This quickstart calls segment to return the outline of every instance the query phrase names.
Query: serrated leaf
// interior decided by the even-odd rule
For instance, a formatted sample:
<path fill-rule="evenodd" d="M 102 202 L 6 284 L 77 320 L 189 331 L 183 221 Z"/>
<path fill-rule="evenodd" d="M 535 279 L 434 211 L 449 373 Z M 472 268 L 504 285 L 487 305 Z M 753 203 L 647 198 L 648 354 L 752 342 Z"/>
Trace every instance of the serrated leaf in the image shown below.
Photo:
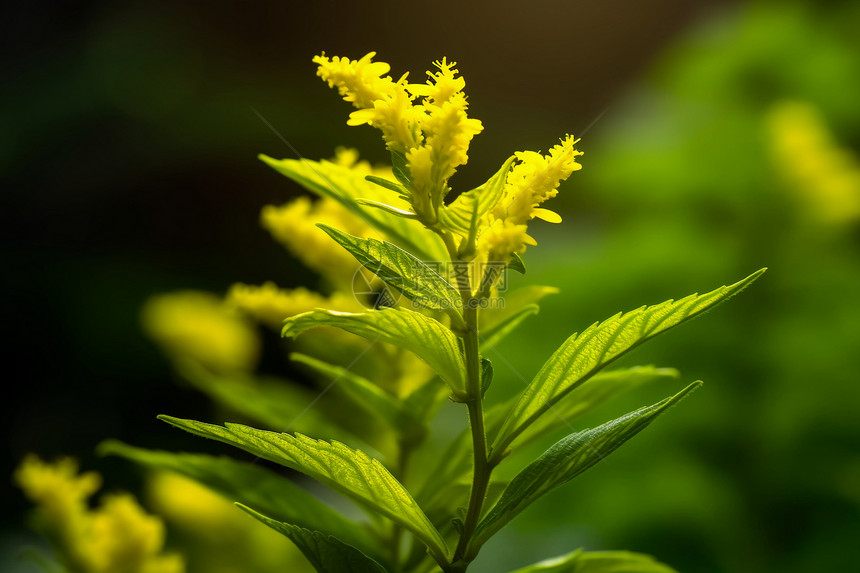
<path fill-rule="evenodd" d="M 564 397 L 550 412 L 528 428 L 517 438 L 516 443 L 523 446 L 553 431 L 570 424 L 580 416 L 612 398 L 631 388 L 662 379 L 677 378 L 678 372 L 672 369 L 644 366 L 599 373 Z M 448 446 L 416 497 L 429 516 L 440 509 L 447 509 L 445 491 L 456 483 L 467 483 L 472 470 L 471 433 L 467 427 Z M 494 436 L 505 422 L 505 418 L 515 402 L 516 398 L 490 407 L 485 413 L 485 424 L 488 437 Z"/>
<path fill-rule="evenodd" d="M 523 275 L 526 274 L 526 268 L 524 262 L 520 256 L 516 253 L 512 253 L 511 258 L 506 267 Z"/>
<path fill-rule="evenodd" d="M 516 436 L 569 392 L 605 366 L 648 339 L 705 312 L 741 291 L 763 273 L 762 269 L 735 284 L 721 287 L 704 295 L 692 295 L 678 301 L 671 300 L 657 305 L 644 307 L 627 313 L 617 315 L 603 322 L 594 324 L 580 334 L 575 334 L 565 341 L 545 364 L 523 393 L 510 415 L 493 445 L 493 451 L 503 451 Z"/>
<path fill-rule="evenodd" d="M 409 219 L 416 219 L 417 215 L 410 211 L 377 201 L 366 199 L 357 199 L 357 204 L 364 206 L 368 206 L 382 210 L 391 214 Z"/>
<path fill-rule="evenodd" d="M 336 366 L 303 354 L 294 353 L 289 356 L 294 361 L 303 364 L 324 375 L 329 379 L 338 381 L 338 387 L 344 391 L 356 404 L 374 416 L 380 418 L 396 431 L 403 434 L 416 431 L 420 423 L 405 410 L 402 402 L 379 386 L 341 366 Z"/>
<path fill-rule="evenodd" d="M 638 386 L 660 379 L 677 379 L 679 375 L 677 370 L 666 368 L 656 368 L 651 365 L 620 370 L 602 372 L 590 378 L 572 391 L 560 401 L 548 412 L 526 428 L 513 442 L 521 446 L 565 426 L 569 426 L 571 421 L 618 395 Z M 509 412 L 511 404 L 502 411 L 505 413 Z M 503 420 L 503 414 L 496 419 Z"/>
<path fill-rule="evenodd" d="M 461 299 L 459 291 L 429 266 L 395 245 L 374 239 L 362 239 L 325 225 L 317 225 L 338 243 L 353 255 L 360 264 L 375 274 L 387 284 L 401 292 L 416 304 L 429 309 L 454 312 L 459 308 Z"/>
<path fill-rule="evenodd" d="M 318 404 L 318 395 L 288 381 L 271 378 L 259 378 L 234 374 L 227 377 L 214 374 L 192 362 L 186 361 L 180 365 L 179 372 L 187 381 L 219 403 L 269 429 L 284 431 L 297 431 L 310 436 L 332 438 L 362 447 L 367 447 L 363 440 L 334 422 L 335 418 L 324 416 L 318 408 L 310 408 L 310 404 Z"/>
<path fill-rule="evenodd" d="M 280 520 L 285 520 L 303 527 L 332 534 L 366 550 L 374 545 L 360 524 L 344 517 L 336 511 L 290 481 L 258 465 L 241 462 L 227 457 L 202 454 L 178 453 L 138 448 L 110 439 L 98 447 L 100 455 L 117 455 L 153 469 L 173 471 L 212 489 L 229 500 L 251 505 Z"/>
<path fill-rule="evenodd" d="M 312 439 L 300 434 L 292 435 L 260 430 L 237 424 L 228 423 L 222 426 L 164 416 L 158 416 L 163 420 L 188 432 L 236 446 L 256 455 L 300 472 L 361 503 L 409 530 L 425 543 L 432 554 L 440 560 L 447 555 L 447 548 L 444 540 L 406 489 L 382 464 L 358 450 L 354 450 L 340 443 Z"/>
<path fill-rule="evenodd" d="M 678 573 L 672 568 L 657 561 L 653 557 L 642 554 L 624 551 L 587 552 L 578 550 L 567 555 L 551 559 L 511 572 L 512 573 Z"/>
<path fill-rule="evenodd" d="M 282 336 L 293 337 L 308 329 L 321 326 L 333 326 L 374 341 L 384 341 L 413 352 L 435 370 L 442 379 L 456 392 L 462 392 L 465 387 L 464 373 L 465 367 L 458 340 L 450 330 L 437 321 L 417 312 L 402 308 L 386 308 L 365 313 L 349 313 L 321 310 L 316 310 L 291 317 L 285 321 Z"/>
<path fill-rule="evenodd" d="M 239 503 L 238 507 L 262 523 L 284 535 L 292 541 L 319 573 L 387 573 L 386 569 L 356 548 L 345 543 L 336 537 L 273 519 Z"/>
<path fill-rule="evenodd" d="M 494 534 L 524 509 L 543 495 L 565 483 L 587 470 L 646 427 L 661 414 L 699 386 L 702 382 L 694 382 L 677 394 L 653 405 L 635 411 L 590 430 L 574 433 L 559 441 L 517 475 L 506 488 L 498 502 L 477 526 L 474 539 L 478 546 Z"/>
<path fill-rule="evenodd" d="M 440 225 L 444 228 L 465 237 L 469 236 L 474 232 L 481 218 L 497 203 L 503 192 L 507 175 L 516 158 L 512 155 L 491 178 L 479 187 L 461 194 L 449 205 L 440 207 L 438 215 Z"/>
<path fill-rule="evenodd" d="M 277 160 L 261 154 L 260 159 L 279 172 L 319 196 L 334 199 L 375 229 L 386 235 L 388 239 L 424 260 L 436 261 L 447 260 L 447 251 L 441 239 L 433 233 L 428 233 L 422 224 L 416 220 L 412 220 L 377 209 L 364 207 L 358 203 L 357 199 L 387 199 L 380 195 L 380 188 L 375 184 L 364 179 L 364 175 L 352 169 L 326 161 L 297 160 L 289 159 Z M 393 201 L 387 201 L 396 205 Z"/>

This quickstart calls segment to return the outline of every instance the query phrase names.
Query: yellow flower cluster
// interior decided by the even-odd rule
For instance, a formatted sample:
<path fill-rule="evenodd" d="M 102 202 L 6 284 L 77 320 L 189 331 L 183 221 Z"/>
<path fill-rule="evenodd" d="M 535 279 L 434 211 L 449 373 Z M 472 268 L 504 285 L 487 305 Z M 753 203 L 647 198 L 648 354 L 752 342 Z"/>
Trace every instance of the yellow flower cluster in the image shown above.
<path fill-rule="evenodd" d="M 253 369 L 258 359 L 260 343 L 256 331 L 218 298 L 207 293 L 196 291 L 182 291 L 153 297 L 148 300 L 142 312 L 142 322 L 147 334 L 160 345 L 168 355 L 177 360 L 191 359 L 216 372 L 249 371 Z"/>
<path fill-rule="evenodd" d="M 98 474 L 90 472 L 79 475 L 75 460 L 63 459 L 53 464 L 46 463 L 34 456 L 28 456 L 15 472 L 14 479 L 30 500 L 35 502 L 48 527 L 58 542 L 60 555 L 72 570 L 84 573 L 184 573 L 185 567 L 181 556 L 162 553 L 165 535 L 164 525 L 157 517 L 147 514 L 130 494 L 116 494 L 105 497 L 98 508 L 90 511 L 87 500 L 100 488 L 101 479 Z"/>
<path fill-rule="evenodd" d="M 272 282 L 267 282 L 260 286 L 256 286 L 237 283 L 232 286 L 226 297 L 227 304 L 238 309 L 252 317 L 259 322 L 279 331 L 284 320 L 288 317 L 318 308 L 323 308 L 348 312 L 361 311 L 360 307 L 354 298 L 340 292 L 328 297 L 301 287 L 293 289 L 280 289 Z"/>
<path fill-rule="evenodd" d="M 390 65 L 380 62 L 370 62 L 375 53 L 369 53 L 358 61 L 335 57 L 330 59 L 323 55 L 315 57 L 313 61 L 319 65 L 318 74 L 358 109 L 350 115 L 349 125 L 368 124 L 381 130 L 389 149 L 402 153 L 406 159 L 411 178 L 410 196 L 413 209 L 426 224 L 434 224 L 443 198 L 449 190 L 447 182 L 458 167 L 466 163 L 468 148 L 473 137 L 484 129 L 481 122 L 467 116 L 468 103 L 464 92 L 465 80 L 457 75 L 456 64 L 445 59 L 435 62 L 438 72 L 428 72 L 429 79 L 426 84 L 406 84 L 406 74 L 396 82 L 387 76 L 379 77 L 390 71 Z"/>
<path fill-rule="evenodd" d="M 794 102 L 784 102 L 775 106 L 769 115 L 768 122 L 773 157 L 783 177 L 813 217 L 827 223 L 846 223 L 860 218 L 860 161 L 857 156 L 838 144 L 826 126 L 818 110 L 809 104 Z"/>
<path fill-rule="evenodd" d="M 582 167 L 575 159 L 582 154 L 573 147 L 578 141 L 570 135 L 563 139 L 545 155 L 530 151 L 516 152 L 517 163 L 508 174 L 501 198 L 491 211 L 478 240 L 478 252 L 487 253 L 489 260 L 507 261 L 510 254 L 522 252 L 526 245 L 536 245 L 534 239 L 527 234 L 527 225 L 530 220 L 537 218 L 556 223 L 562 220 L 555 212 L 538 207 L 545 201 L 557 195 L 560 183 Z"/>

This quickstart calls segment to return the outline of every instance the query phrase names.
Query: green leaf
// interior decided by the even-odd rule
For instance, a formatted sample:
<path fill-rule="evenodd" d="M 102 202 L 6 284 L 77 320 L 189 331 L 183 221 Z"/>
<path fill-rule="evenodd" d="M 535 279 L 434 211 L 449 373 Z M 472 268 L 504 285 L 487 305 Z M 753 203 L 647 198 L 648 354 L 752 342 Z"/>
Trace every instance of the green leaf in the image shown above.
<path fill-rule="evenodd" d="M 569 426 L 572 420 L 617 396 L 633 388 L 661 379 L 676 379 L 680 376 L 677 370 L 668 368 L 656 368 L 651 365 L 619 370 L 602 372 L 590 378 L 569 393 L 548 412 L 526 428 L 514 441 L 521 446 L 565 426 Z M 502 411 L 507 414 L 512 403 Z M 503 419 L 500 415 L 499 420 Z"/>
<path fill-rule="evenodd" d="M 414 353 L 432 367 L 447 384 L 456 392 L 463 392 L 465 387 L 464 373 L 465 367 L 458 340 L 450 330 L 437 321 L 417 312 L 402 308 L 386 308 L 365 313 L 349 313 L 321 310 L 316 310 L 294 316 L 285 321 L 282 333 L 284 337 L 293 337 L 308 329 L 321 326 L 333 326 L 374 341 L 382 341 L 391 343 Z"/>
<path fill-rule="evenodd" d="M 657 305 L 645 307 L 623 314 L 619 314 L 601 323 L 596 323 L 579 334 L 575 334 L 565 341 L 545 364 L 523 393 L 494 443 L 493 450 L 500 453 L 511 443 L 516 436 L 569 392 L 605 366 L 650 338 L 703 313 L 741 291 L 763 273 L 763 269 L 732 285 L 722 287 L 703 295 L 692 295 L 678 301 L 671 300 Z"/>
<path fill-rule="evenodd" d="M 424 542 L 435 558 L 442 559 L 447 556 L 447 548 L 444 540 L 409 493 L 383 465 L 360 451 L 351 449 L 340 443 L 317 440 L 298 434 L 294 436 L 260 430 L 237 424 L 228 423 L 222 426 L 164 416 L 158 416 L 162 420 L 196 435 L 213 439 L 239 447 L 251 453 L 300 472 L 351 498 L 408 529 Z"/>
<path fill-rule="evenodd" d="M 652 557 L 647 555 L 624 551 L 588 552 L 578 550 L 567 555 L 551 559 L 511 572 L 512 573 L 677 573 L 674 569 L 657 561 Z"/>
<path fill-rule="evenodd" d="M 414 418 L 423 422 L 428 422 L 438 410 L 447 400 L 450 393 L 447 386 L 435 377 L 421 386 L 408 395 L 403 401 L 404 408 L 411 413 Z"/>
<path fill-rule="evenodd" d="M 482 217 L 496 204 L 502 195 L 507 175 L 516 158 L 512 155 L 499 170 L 484 184 L 457 197 L 450 205 L 441 207 L 438 215 L 440 224 L 443 228 L 466 237 L 474 234 L 477 226 Z"/>
<path fill-rule="evenodd" d="M 177 453 L 137 448 L 118 441 L 110 440 L 100 444 L 98 450 L 101 455 L 117 455 L 153 469 L 173 471 L 212 489 L 231 501 L 236 501 L 253 506 L 280 520 L 285 520 L 307 528 L 325 532 L 341 538 L 354 545 L 367 549 L 373 547 L 373 543 L 361 525 L 342 516 L 336 511 L 290 481 L 258 465 L 241 462 L 224 456 L 217 457 L 203 454 Z"/>
<path fill-rule="evenodd" d="M 514 330 L 528 317 L 539 313 L 540 307 L 536 304 L 530 304 L 519 309 L 515 312 L 508 315 L 505 321 L 500 323 L 494 329 L 489 329 L 487 334 L 481 336 L 480 342 L 482 347 L 492 348 L 496 346 Z"/>
<path fill-rule="evenodd" d="M 491 385 L 494 373 L 492 363 L 489 359 L 481 357 L 481 365 L 480 384 L 482 399 Z"/>
<path fill-rule="evenodd" d="M 401 197 L 407 196 L 409 192 L 406 188 L 399 184 L 384 178 L 371 175 L 366 175 L 364 179 L 388 190 L 396 192 Z"/>
<path fill-rule="evenodd" d="M 403 403 L 393 395 L 372 382 L 358 375 L 343 367 L 330 364 L 307 355 L 292 353 L 290 359 L 309 367 L 322 374 L 330 380 L 336 380 L 340 388 L 359 406 L 374 416 L 383 420 L 393 429 L 402 434 L 416 431 L 421 424 L 404 408 Z"/>
<path fill-rule="evenodd" d="M 357 199 L 357 204 L 364 206 L 368 206 L 382 210 L 391 214 L 409 219 L 416 219 L 417 215 L 410 211 L 377 201 L 366 199 Z"/>
<path fill-rule="evenodd" d="M 335 423 L 336 418 L 328 417 L 321 413 L 320 408 L 310 408 L 318 403 L 318 395 L 288 381 L 271 378 L 258 378 L 233 374 L 228 377 L 220 376 L 212 373 L 193 362 L 187 361 L 179 366 L 179 373 L 194 386 L 219 403 L 250 419 L 254 420 L 269 429 L 284 431 L 297 431 L 310 436 L 332 438 L 352 444 L 366 446 L 362 440 Z"/>
<path fill-rule="evenodd" d="M 507 268 L 511 269 L 523 275 L 526 274 L 526 268 L 522 259 L 517 253 L 511 253 L 511 260 L 507 263 Z"/>
<path fill-rule="evenodd" d="M 386 235 L 388 239 L 424 260 L 436 261 L 447 260 L 447 251 L 441 239 L 433 233 L 428 233 L 422 224 L 416 220 L 412 220 L 374 208 L 368 209 L 358 203 L 358 199 L 380 199 L 380 190 L 376 184 L 365 180 L 364 175 L 352 169 L 326 161 L 297 160 L 291 159 L 276 160 L 261 154 L 260 159 L 279 172 L 319 196 L 334 199 L 375 229 Z"/>
<path fill-rule="evenodd" d="M 375 274 L 387 284 L 396 289 L 420 306 L 436 310 L 451 312 L 459 317 L 457 311 L 460 307 L 461 298 L 459 292 L 445 279 L 423 262 L 393 244 L 373 239 L 362 239 L 325 225 L 317 225 L 355 257 L 360 264 Z"/>
<path fill-rule="evenodd" d="M 392 171 L 395 177 L 408 192 L 412 187 L 411 174 L 406 156 L 402 152 L 391 150 L 392 167 Z"/>
<path fill-rule="evenodd" d="M 298 548 L 319 573 L 387 573 L 386 569 L 378 563 L 357 549 L 341 541 L 334 536 L 324 534 L 270 518 L 240 503 L 240 508 L 264 524 L 289 538 Z"/>
<path fill-rule="evenodd" d="M 678 378 L 677 370 L 645 366 L 599 373 L 565 396 L 548 414 L 526 429 L 517 439 L 517 444 L 523 446 L 574 421 L 579 416 L 627 390 L 644 384 L 663 379 Z M 471 433 L 467 427 L 449 445 L 417 495 L 417 500 L 429 515 L 441 509 L 450 510 L 447 504 L 447 497 L 444 492 L 456 483 L 468 483 L 472 470 Z M 488 437 L 498 434 L 516 398 L 490 407 L 485 414 L 485 424 Z"/>
<path fill-rule="evenodd" d="M 546 493 L 567 482 L 587 470 L 646 427 L 661 414 L 702 384 L 698 380 L 675 395 L 651 406 L 640 409 L 590 430 L 574 433 L 559 441 L 517 475 L 506 488 L 499 501 L 476 527 L 474 542 L 479 546 L 528 506 Z"/>
<path fill-rule="evenodd" d="M 480 320 L 482 344 L 491 347 L 496 345 L 525 319 L 539 311 L 539 307 L 536 303 L 547 295 L 556 294 L 560 291 L 554 287 L 530 285 L 508 292 L 500 292 L 497 298 L 491 299 L 491 303 L 488 308 L 480 310 Z"/>

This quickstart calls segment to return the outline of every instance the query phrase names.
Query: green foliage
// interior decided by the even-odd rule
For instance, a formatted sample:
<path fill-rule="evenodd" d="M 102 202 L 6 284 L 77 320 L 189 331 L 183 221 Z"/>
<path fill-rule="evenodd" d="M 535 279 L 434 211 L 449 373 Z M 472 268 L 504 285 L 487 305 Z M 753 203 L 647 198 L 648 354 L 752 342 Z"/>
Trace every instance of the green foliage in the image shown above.
<path fill-rule="evenodd" d="M 312 439 L 300 434 L 292 435 L 259 430 L 245 426 L 227 423 L 223 427 L 190 420 L 185 420 L 161 415 L 160 419 L 194 434 L 218 440 L 241 448 L 260 457 L 285 466 L 305 474 L 400 524 L 411 531 L 426 544 L 431 552 L 440 558 L 448 553 L 445 542 L 406 489 L 391 474 L 383 465 L 360 451 L 351 449 L 339 443 Z"/>
<path fill-rule="evenodd" d="M 437 236 L 424 232 L 421 223 L 378 209 L 365 209 L 357 200 L 376 195 L 377 186 L 352 170 L 326 161 L 297 160 L 289 159 L 276 160 L 261 154 L 260 159 L 279 172 L 322 197 L 328 197 L 335 200 L 373 227 L 387 236 L 394 242 L 425 260 L 436 261 L 445 260 L 446 254 L 444 247 Z"/>
<path fill-rule="evenodd" d="M 482 185 L 459 196 L 448 206 L 443 206 L 439 212 L 439 223 L 448 230 L 466 237 L 474 235 L 479 221 L 498 201 L 503 192 L 506 177 L 515 159 L 512 155 L 503 165 L 489 180 Z"/>
<path fill-rule="evenodd" d="M 674 569 L 658 562 L 650 556 L 624 551 L 596 552 L 586 552 L 578 550 L 571 554 L 539 563 L 511 572 L 512 573 L 676 573 Z"/>
<path fill-rule="evenodd" d="M 580 334 L 574 334 L 553 354 L 523 393 L 494 442 L 493 449 L 500 453 L 529 425 L 561 399 L 564 395 L 586 380 L 597 371 L 646 340 L 699 315 L 741 291 L 763 273 L 763 269 L 734 284 L 721 287 L 703 295 L 691 295 L 678 301 L 669 301 L 615 316 L 603 322 L 594 324 Z"/>
<path fill-rule="evenodd" d="M 308 329 L 323 326 L 332 326 L 363 337 L 373 342 L 384 341 L 413 352 L 433 368 L 455 393 L 462 392 L 465 385 L 465 369 L 464 360 L 456 336 L 437 320 L 404 308 L 386 308 L 366 313 L 346 313 L 331 311 L 317 310 L 297 315 L 286 320 L 282 332 L 283 336 L 293 337 Z"/>
<path fill-rule="evenodd" d="M 556 288 L 532 286 L 507 293 L 496 268 L 526 273 L 521 255 L 534 241 L 525 231 L 534 218 L 559 221 L 557 214 L 539 207 L 579 165 L 573 136 L 568 136 L 546 154 L 520 151 L 483 184 L 446 204 L 449 177 L 465 160 L 470 137 L 480 131 L 480 123 L 467 118 L 466 98 L 446 93 L 460 90 L 453 68 L 443 62 L 429 84 L 443 85 L 448 101 L 416 103 L 400 83 L 383 81 L 359 97 L 342 77 L 364 82 L 366 73 L 388 67 L 369 64 L 372 53 L 360 62 L 319 56 L 320 74 L 360 109 L 352 120 L 382 129 L 391 155 L 393 181 L 337 162 L 261 158 L 269 165 L 317 195 L 335 201 L 375 230 L 380 239 L 355 236 L 326 223 L 317 225 L 366 269 L 406 297 L 387 307 L 358 312 L 319 308 L 285 317 L 281 335 L 291 339 L 312 328 L 333 327 L 369 341 L 349 366 L 331 363 L 331 352 L 291 353 L 291 359 L 332 381 L 318 397 L 251 377 L 246 381 L 211 374 L 192 365 L 185 374 L 194 385 L 256 422 L 287 433 L 269 431 L 229 422 L 219 425 L 165 416 L 159 418 L 188 432 L 228 444 L 301 473 L 356 502 L 371 518 L 364 524 L 345 519 L 321 501 L 266 470 L 220 458 L 146 451 L 111 442 L 103 449 L 150 466 L 180 472 L 234 500 L 253 517 L 290 539 L 319 572 L 465 573 L 489 539 L 535 501 L 588 470 L 701 385 L 697 381 L 664 400 L 560 440 L 509 479 L 493 473 L 513 450 L 546 437 L 612 398 L 653 381 L 678 378 L 676 370 L 646 366 L 603 372 L 605 367 L 649 339 L 707 311 L 743 290 L 765 271 L 705 294 L 620 313 L 567 338 L 519 396 L 485 409 L 501 375 L 482 351 L 492 349 L 539 309 L 538 302 Z M 645 556 L 621 552 L 593 553 L 577 552 L 523 569 L 518 573 L 672 573 L 670 569 Z M 447 397 L 468 412 L 469 426 L 439 455 L 429 437 L 430 420 Z M 355 431 L 341 415 L 319 416 L 313 406 L 337 381 L 344 403 L 367 420 L 369 428 Z M 353 364 L 371 350 L 390 368 L 385 377 L 374 368 L 354 372 Z M 251 310 L 273 307 L 280 311 L 291 298 L 271 289 Z M 458 124 L 450 141 L 435 119 Z M 425 464 L 417 477 L 409 462 L 419 454 Z M 389 88 L 392 92 L 368 106 L 366 102 Z M 358 450 L 341 442 L 367 441 Z M 340 250 L 324 264 L 345 258 Z M 425 372 L 415 356 L 433 370 Z M 439 272 L 430 263 L 445 265 Z"/>
<path fill-rule="evenodd" d="M 348 519 L 289 480 L 262 467 L 221 456 L 217 457 L 203 454 L 177 453 L 137 448 L 111 439 L 101 444 L 98 449 L 102 455 L 114 455 L 123 457 L 153 469 L 173 471 L 205 485 L 226 498 L 255 508 L 279 520 L 283 520 L 305 528 L 327 532 L 359 547 L 373 548 L 373 541 L 362 526 Z"/>
<path fill-rule="evenodd" d="M 456 311 L 460 302 L 459 292 L 444 278 L 420 260 L 393 244 L 372 239 L 362 239 L 323 225 L 319 226 L 339 244 L 352 254 L 361 265 L 370 270 L 390 286 L 398 290 L 415 303 L 424 308 L 449 312 L 459 320 L 459 315 Z"/>
<path fill-rule="evenodd" d="M 559 441 L 517 475 L 503 492 L 500 500 L 480 523 L 475 533 L 475 542 L 480 543 L 486 540 L 529 505 L 551 490 L 569 481 L 594 465 L 646 427 L 660 415 L 692 391 L 700 386 L 702 382 L 695 382 L 677 394 L 651 406 L 637 410 L 593 429 L 575 433 Z"/>
<path fill-rule="evenodd" d="M 302 552 L 316 569 L 321 573 L 386 573 L 385 569 L 375 561 L 354 547 L 348 545 L 332 535 L 326 535 L 317 531 L 313 531 L 294 525 L 272 519 L 239 503 L 240 508 L 261 522 L 289 538 Z"/>

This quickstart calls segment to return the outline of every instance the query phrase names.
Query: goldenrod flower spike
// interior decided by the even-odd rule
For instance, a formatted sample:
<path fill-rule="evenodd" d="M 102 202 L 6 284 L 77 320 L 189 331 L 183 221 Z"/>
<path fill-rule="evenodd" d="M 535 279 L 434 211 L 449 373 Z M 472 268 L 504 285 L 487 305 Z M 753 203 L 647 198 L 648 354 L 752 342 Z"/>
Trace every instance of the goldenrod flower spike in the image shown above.
<path fill-rule="evenodd" d="M 557 195 L 558 185 L 576 171 L 582 168 L 575 158 L 583 154 L 573 147 L 579 141 L 569 135 L 552 148 L 546 156 L 530 151 L 516 152 L 516 157 L 520 161 L 509 173 L 502 198 L 492 212 L 494 218 L 510 221 L 516 224 L 523 224 L 536 217 L 552 222 L 560 222 L 560 217 L 553 212 L 537 208 L 541 203 Z"/>
<path fill-rule="evenodd" d="M 383 99 L 390 96 L 394 88 L 394 81 L 389 76 L 381 77 L 389 72 L 391 66 L 384 62 L 371 62 L 376 52 L 370 52 L 359 60 L 350 60 L 344 57 L 327 58 L 324 53 L 313 58 L 313 62 L 319 65 L 317 75 L 328 83 L 330 87 L 337 87 L 344 100 L 352 103 L 359 109 L 372 108 L 375 101 Z"/>

